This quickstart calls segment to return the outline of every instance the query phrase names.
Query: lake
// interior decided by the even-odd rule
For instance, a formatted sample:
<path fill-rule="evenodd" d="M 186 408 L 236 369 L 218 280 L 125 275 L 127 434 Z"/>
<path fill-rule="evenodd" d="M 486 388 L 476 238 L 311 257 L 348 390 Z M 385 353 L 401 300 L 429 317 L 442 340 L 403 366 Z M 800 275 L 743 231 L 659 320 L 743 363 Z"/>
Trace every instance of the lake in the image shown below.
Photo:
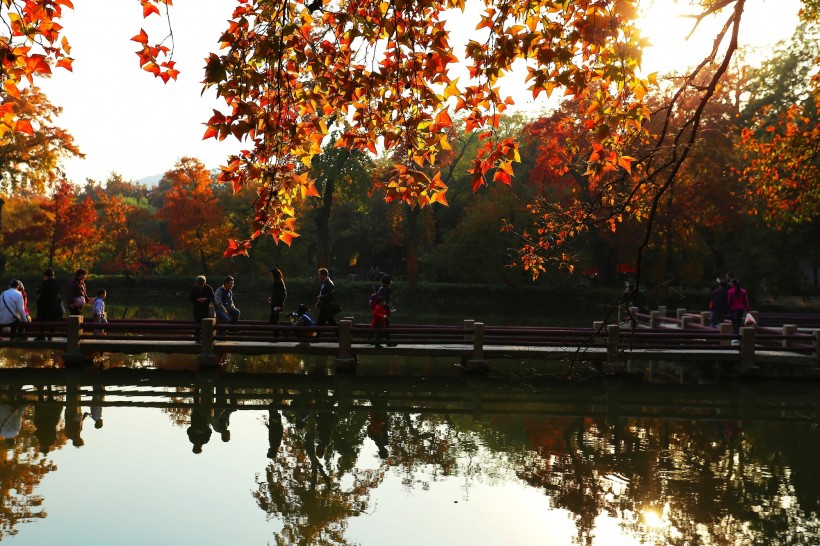
<path fill-rule="evenodd" d="M 639 377 L 602 377 L 579 365 L 536 375 L 523 363 L 515 373 L 465 377 L 454 362 L 375 357 L 362 362 L 356 375 L 332 374 L 332 360 L 284 355 L 229 359 L 219 371 L 197 371 L 192 357 L 110 355 L 88 370 L 61 370 L 57 353 L 0 352 L 0 428 L 7 437 L 1 463 L 0 533 L 9 545 L 71 544 L 326 545 L 482 545 L 820 544 L 820 471 L 817 466 L 820 389 L 811 382 L 671 384 L 649 382 Z"/>

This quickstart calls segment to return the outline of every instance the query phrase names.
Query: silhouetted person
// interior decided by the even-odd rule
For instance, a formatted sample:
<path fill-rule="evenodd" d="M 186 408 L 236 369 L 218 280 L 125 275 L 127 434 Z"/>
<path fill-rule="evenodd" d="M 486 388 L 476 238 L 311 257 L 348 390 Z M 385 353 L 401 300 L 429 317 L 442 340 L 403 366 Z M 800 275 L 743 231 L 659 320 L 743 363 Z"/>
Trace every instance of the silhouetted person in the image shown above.
<path fill-rule="evenodd" d="M 85 416 L 82 412 L 79 395 L 80 396 L 79 385 L 75 383 L 66 384 L 66 402 L 64 419 L 65 423 L 64 431 L 67 438 L 71 440 L 73 445 L 78 448 L 84 446 L 84 441 L 81 437 L 83 420 Z"/>
<path fill-rule="evenodd" d="M 41 453 L 47 454 L 57 439 L 57 429 L 60 419 L 62 411 L 62 406 L 54 401 L 50 385 L 45 387 L 38 387 L 38 403 L 34 405 L 33 418 L 33 423 L 35 427 L 34 434 L 38 441 Z"/>
<path fill-rule="evenodd" d="M 320 289 L 315 308 L 318 314 L 317 321 L 318 326 L 330 325 L 331 326 L 336 326 L 335 315 L 340 309 L 336 298 L 334 282 L 329 278 L 329 274 L 327 268 L 320 268 L 317 273 L 320 284 Z"/>
<path fill-rule="evenodd" d="M 62 304 L 60 297 L 60 288 L 55 276 L 55 271 L 51 268 L 47 268 L 43 273 L 43 281 L 40 286 L 36 291 L 38 295 L 37 304 L 37 313 L 36 320 L 39 322 L 59 322 L 64 320 Z M 54 328 L 49 326 L 48 331 L 53 332 Z M 40 332 L 43 333 L 43 328 Z M 48 339 L 51 339 L 49 335 Z"/>
<path fill-rule="evenodd" d="M 223 389 L 222 393 L 219 399 L 220 405 L 226 406 L 214 410 L 211 422 L 213 431 L 219 433 L 223 442 L 229 442 L 231 436 L 229 428 L 230 424 L 230 416 L 235 410 L 227 406 L 230 401 L 228 397 L 227 389 Z"/>
<path fill-rule="evenodd" d="M 713 291 L 710 305 L 711 313 L 710 324 L 712 328 L 717 328 L 725 319 L 729 311 L 728 298 L 728 283 L 724 280 L 720 280 L 717 288 Z"/>
<path fill-rule="evenodd" d="M 94 385 L 92 392 L 92 399 L 90 407 L 90 412 L 89 414 L 94 422 L 95 429 L 99 429 L 103 427 L 102 410 L 102 405 L 105 393 L 105 389 L 103 385 Z"/>
<path fill-rule="evenodd" d="M 279 324 L 280 316 L 285 304 L 287 297 L 287 290 L 282 272 L 277 267 L 270 270 L 272 279 L 271 288 L 271 293 L 267 301 L 270 305 L 270 310 L 269 323 L 275 326 Z M 276 331 L 273 336 L 278 337 L 280 332 Z"/>
<path fill-rule="evenodd" d="M 189 295 L 189 301 L 191 302 L 193 310 L 193 319 L 197 326 L 195 330 L 195 337 L 198 342 L 201 336 L 201 326 L 202 320 L 211 316 L 214 308 L 214 290 L 207 282 L 205 276 L 201 275 L 195 278 L 194 285 Z"/>
<path fill-rule="evenodd" d="M 190 425 L 187 430 L 188 437 L 193 445 L 193 453 L 198 454 L 202 452 L 202 448 L 210 439 L 212 432 L 210 423 L 211 419 L 213 395 L 213 391 L 210 385 L 203 386 L 197 385 L 195 394 L 193 399 L 194 405 L 191 411 Z"/>

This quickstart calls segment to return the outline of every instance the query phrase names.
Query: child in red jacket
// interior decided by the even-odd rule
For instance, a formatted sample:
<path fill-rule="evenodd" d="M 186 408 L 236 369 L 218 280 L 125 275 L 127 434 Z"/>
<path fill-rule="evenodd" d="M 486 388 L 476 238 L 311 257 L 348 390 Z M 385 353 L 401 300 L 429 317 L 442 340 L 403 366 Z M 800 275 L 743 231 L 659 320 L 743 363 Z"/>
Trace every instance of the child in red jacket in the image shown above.
<path fill-rule="evenodd" d="M 377 297 L 375 305 L 372 310 L 371 328 L 379 330 L 385 329 L 387 325 L 387 318 L 389 315 L 389 311 L 386 306 L 384 297 Z M 375 346 L 378 348 L 382 348 L 379 342 L 384 335 L 385 334 L 377 333 L 375 337 Z"/>

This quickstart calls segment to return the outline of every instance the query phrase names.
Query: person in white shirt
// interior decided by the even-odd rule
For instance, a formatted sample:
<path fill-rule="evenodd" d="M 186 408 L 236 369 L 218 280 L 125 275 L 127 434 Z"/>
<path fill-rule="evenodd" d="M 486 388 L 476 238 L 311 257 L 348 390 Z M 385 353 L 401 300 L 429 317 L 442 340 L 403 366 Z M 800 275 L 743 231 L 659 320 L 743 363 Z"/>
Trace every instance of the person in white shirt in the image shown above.
<path fill-rule="evenodd" d="M 105 289 L 98 289 L 97 296 L 93 301 L 93 323 L 107 324 L 107 314 L 105 310 L 105 300 L 107 296 L 107 293 Z M 104 335 L 106 330 L 95 329 L 93 333 L 97 334 Z"/>
<path fill-rule="evenodd" d="M 17 280 L 12 280 L 7 290 L 3 291 L 0 295 L 0 327 L 4 331 L 7 327 L 12 334 L 22 333 L 23 330 L 22 323 L 29 321 L 25 309 L 23 295 L 20 289 L 20 282 Z"/>

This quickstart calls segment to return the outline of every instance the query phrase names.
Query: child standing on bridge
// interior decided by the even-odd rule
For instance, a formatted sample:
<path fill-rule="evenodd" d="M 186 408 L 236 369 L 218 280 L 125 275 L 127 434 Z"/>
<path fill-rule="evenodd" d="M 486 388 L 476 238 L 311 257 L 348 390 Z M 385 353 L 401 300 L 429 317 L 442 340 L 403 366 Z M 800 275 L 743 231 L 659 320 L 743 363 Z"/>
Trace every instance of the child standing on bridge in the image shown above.
<path fill-rule="evenodd" d="M 387 318 L 389 315 L 389 311 L 387 307 L 385 298 L 381 296 L 377 296 L 375 305 L 372 310 L 371 328 L 382 331 L 387 328 Z M 381 348 L 380 341 L 386 335 L 382 333 L 375 333 L 375 345 L 377 348 Z"/>
<path fill-rule="evenodd" d="M 107 314 L 105 310 L 105 300 L 107 296 L 107 293 L 105 289 L 99 289 L 97 292 L 97 296 L 93 302 L 93 323 L 107 324 Z M 105 329 L 95 329 L 93 334 L 100 335 L 105 335 Z"/>

